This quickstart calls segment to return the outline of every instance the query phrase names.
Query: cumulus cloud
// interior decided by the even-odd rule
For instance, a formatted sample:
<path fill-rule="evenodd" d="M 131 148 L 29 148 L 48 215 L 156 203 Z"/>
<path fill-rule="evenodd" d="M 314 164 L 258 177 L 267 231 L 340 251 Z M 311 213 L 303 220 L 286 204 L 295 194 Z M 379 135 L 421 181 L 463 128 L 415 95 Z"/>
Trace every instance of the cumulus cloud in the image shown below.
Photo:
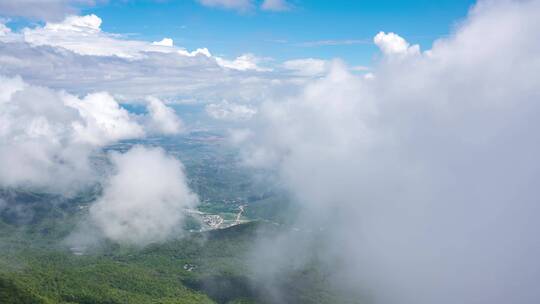
<path fill-rule="evenodd" d="M 405 39 L 400 36 L 396 34 L 391 32 L 387 33 L 381 31 L 374 37 L 373 41 L 380 49 L 384 54 L 388 56 L 407 55 L 412 55 L 419 54 L 420 50 L 419 45 L 410 45 Z"/>
<path fill-rule="evenodd" d="M 176 159 L 167 155 L 161 148 L 148 148 L 137 146 L 123 154 L 112 152 L 110 158 L 114 169 L 114 173 L 105 184 L 102 197 L 91 206 L 89 215 L 91 223 L 96 226 L 105 238 L 119 242 L 143 246 L 153 242 L 163 241 L 174 233 L 179 231 L 184 217 L 184 209 L 194 207 L 198 201 L 197 196 L 191 192 L 187 184 L 182 164 Z"/>
<path fill-rule="evenodd" d="M 98 178 L 90 162 L 91 155 L 101 147 L 119 140 L 144 137 L 147 132 L 146 127 L 119 105 L 112 96 L 105 92 L 88 94 L 82 98 L 64 92 L 27 84 L 20 78 L 0 77 L 0 168 L 0 185 L 11 187 L 28 187 L 66 193 L 71 193 L 87 186 Z M 179 122 L 169 108 L 157 101 L 149 104 L 149 118 L 144 118 L 151 122 L 152 132 L 169 133 L 178 131 Z"/>
<path fill-rule="evenodd" d="M 212 56 L 210 52 L 207 48 L 199 48 L 195 50 L 190 52 L 191 51 L 183 50 L 178 50 L 178 53 L 185 56 L 190 57 L 194 57 L 200 55 L 202 55 L 210 58 Z"/>
<path fill-rule="evenodd" d="M 142 126 L 135 122 L 128 112 L 117 103 L 112 96 L 104 92 L 86 95 L 82 100 L 75 96 L 67 94 L 63 95 L 64 104 L 77 110 L 79 115 L 84 121 L 75 121 L 71 122 L 71 126 L 76 133 L 73 140 L 85 143 L 89 143 L 93 145 L 100 146 L 123 139 L 144 137 L 145 132 Z"/>
<path fill-rule="evenodd" d="M 256 159 L 252 163 L 277 169 L 282 180 L 303 207 L 296 226 L 307 230 L 314 242 L 299 241 L 293 232 L 263 245 L 253 255 L 272 259 L 259 261 L 257 271 L 271 274 L 293 258 L 314 255 L 332 268 L 328 278 L 358 299 L 367 298 L 377 303 L 538 303 L 540 295 L 536 285 L 540 279 L 539 246 L 536 233 L 540 227 L 534 217 L 540 210 L 537 202 L 540 146 L 533 133 L 540 127 L 535 117 L 540 113 L 540 80 L 536 75 L 540 67 L 540 41 L 532 38 L 540 29 L 540 3 L 536 1 L 481 1 L 451 37 L 436 41 L 429 53 L 421 53 L 393 34 L 377 34 L 383 52 L 389 55 L 410 54 L 398 60 L 385 60 L 372 70 L 376 77 L 369 79 L 350 73 L 344 65 L 336 61 L 327 76 L 310 82 L 301 94 L 263 104 L 251 129 L 254 135 L 239 137 L 248 159 Z"/>
<path fill-rule="evenodd" d="M 0 37 L 0 74 L 11 76 L 21 75 L 27 82 L 56 89 L 61 89 L 81 95 L 96 91 L 107 91 L 123 102 L 141 101 L 150 95 L 165 99 L 182 99 L 203 100 L 207 102 L 217 102 L 223 99 L 231 99 L 256 102 L 281 91 L 277 88 L 290 89 L 296 84 L 258 64 L 263 60 L 252 55 L 244 55 L 232 60 L 212 55 L 208 49 L 202 48 L 191 51 L 175 46 L 154 45 L 150 42 L 126 39 L 116 34 L 101 31 L 101 19 L 95 15 L 67 17 L 63 22 L 50 22 L 45 25 L 14 32 L 10 31 L 5 35 Z"/>
<path fill-rule="evenodd" d="M 208 104 L 205 108 L 207 114 L 211 117 L 215 119 L 222 120 L 234 121 L 249 120 L 257 113 L 256 109 L 248 105 L 239 104 L 233 103 L 223 100 L 222 102 L 214 104 Z"/>
<path fill-rule="evenodd" d="M 173 47 L 174 45 L 173 39 L 169 38 L 163 38 L 162 40 L 153 42 L 152 44 L 154 45 L 163 46 Z"/>
<path fill-rule="evenodd" d="M 115 56 L 132 60 L 147 58 L 153 53 L 175 54 L 179 57 L 189 57 L 202 56 L 207 57 L 222 67 L 243 71 L 253 70 L 258 71 L 268 70 L 256 65 L 261 60 L 252 54 L 244 54 L 233 60 L 213 56 L 207 48 L 200 48 L 191 52 L 185 49 L 174 47 L 173 39 L 165 38 L 160 41 L 149 43 L 145 41 L 123 39 L 117 35 L 104 32 L 101 29 L 102 19 L 94 14 L 83 16 L 68 16 L 61 23 L 47 22 L 44 27 L 27 28 L 23 30 L 23 40 L 34 46 L 51 46 L 64 48 L 81 55 L 104 56 Z"/>
<path fill-rule="evenodd" d="M 222 66 L 228 68 L 241 71 L 253 70 L 256 71 L 271 71 L 271 69 L 261 67 L 257 64 L 261 61 L 261 59 L 252 54 L 245 54 L 238 57 L 234 60 L 228 60 L 218 57 L 216 57 L 217 62 Z"/>
<path fill-rule="evenodd" d="M 184 130 L 183 124 L 179 117 L 176 114 L 173 109 L 164 104 L 162 101 L 154 97 L 149 97 L 147 100 L 147 108 L 149 115 L 148 127 L 155 132 L 161 134 L 178 134 Z"/>
<path fill-rule="evenodd" d="M 4 186 L 18 186 L 43 187 L 57 191 L 62 191 L 80 187 L 93 177 L 89 164 L 88 157 L 94 147 L 118 139 L 138 136 L 142 132 L 138 125 L 130 120 L 110 97 L 102 94 L 89 95 L 82 99 L 68 94 L 26 84 L 19 78 L 3 78 L 0 82 L 2 98 L 0 105 L 0 142 L 0 161 L 2 169 L 0 175 L 0 184 Z M 94 102 L 107 107 L 102 110 L 87 103 Z"/>
<path fill-rule="evenodd" d="M 144 52 L 150 51 L 159 52 L 172 52 L 171 48 L 167 45 L 159 44 L 153 44 L 142 41 L 119 39 L 117 36 L 106 33 L 101 30 L 102 19 L 94 14 L 82 16 L 68 16 L 61 22 L 48 22 L 42 27 L 28 28 L 24 29 L 23 33 L 24 41 L 37 46 L 43 45 L 61 47 L 72 51 L 82 55 L 107 56 L 115 56 L 132 59 L 144 56 Z"/>
<path fill-rule="evenodd" d="M 64 90 L 81 95 L 96 91 L 106 91 L 122 102 L 142 101 L 149 95 L 165 99 L 189 99 L 197 101 L 218 102 L 224 99 L 237 100 L 244 102 L 258 102 L 263 99 L 297 87 L 295 83 L 277 73 L 253 71 L 242 71 L 220 67 L 213 58 L 199 55 L 185 56 L 174 53 L 146 53 L 144 58 L 134 60 L 126 58 L 81 55 L 55 47 L 43 46 L 30 47 L 24 43 L 0 43 L 0 74 L 13 76 L 20 75 L 29 83 Z"/>

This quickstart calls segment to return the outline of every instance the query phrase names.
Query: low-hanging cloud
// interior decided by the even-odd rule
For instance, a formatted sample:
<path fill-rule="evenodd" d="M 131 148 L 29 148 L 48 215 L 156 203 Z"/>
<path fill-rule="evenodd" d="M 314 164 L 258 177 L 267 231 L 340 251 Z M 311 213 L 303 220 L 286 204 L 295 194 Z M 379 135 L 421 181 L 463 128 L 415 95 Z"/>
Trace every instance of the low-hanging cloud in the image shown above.
<path fill-rule="evenodd" d="M 95 226 L 103 237 L 115 241 L 135 245 L 143 246 L 153 242 L 163 241 L 174 232 L 180 232 L 184 214 L 184 209 L 194 207 L 198 202 L 197 196 L 189 189 L 181 162 L 171 156 L 168 156 L 161 148 L 146 148 L 142 146 L 137 146 L 122 154 L 113 151 L 110 156 L 114 172 L 105 183 L 102 197 L 91 206 L 89 212 L 90 223 Z"/>
<path fill-rule="evenodd" d="M 290 60 L 283 63 L 283 66 L 285 69 L 293 71 L 295 74 L 303 76 L 319 76 L 323 75 L 327 72 L 328 68 L 328 61 L 319 59 L 311 58 L 307 58 L 301 59 Z"/>
<path fill-rule="evenodd" d="M 185 131 L 185 127 L 179 117 L 175 114 L 174 110 L 166 105 L 160 100 L 154 97 L 149 97 L 147 100 L 148 118 L 147 127 L 153 132 L 159 134 L 164 134 L 169 135 L 178 134 Z"/>
<path fill-rule="evenodd" d="M 136 117 L 121 107 L 111 95 L 105 92 L 91 93 L 82 98 L 68 93 L 28 84 L 19 77 L 12 78 L 0 76 L 0 168 L 0 187 L 27 187 L 56 192 L 73 193 L 97 181 L 99 177 L 91 161 L 91 156 L 104 146 L 121 140 L 144 137 L 148 132 L 169 134 L 180 131 L 180 120 L 174 117 L 171 109 L 157 101 L 151 104 L 148 117 Z"/>
<path fill-rule="evenodd" d="M 540 146 L 535 134 L 540 126 L 536 117 L 540 112 L 540 40 L 532 39 L 540 29 L 540 1 L 480 1 L 470 12 L 468 17 L 450 37 L 436 41 L 431 50 L 422 53 L 397 35 L 379 34 L 379 45 L 384 54 L 370 79 L 350 74 L 342 63 L 335 61 L 327 77 L 310 82 L 301 94 L 281 101 L 267 102 L 261 106 L 251 136 L 243 137 L 242 146 L 250 163 L 275 168 L 303 209 L 296 225 L 317 232 L 316 243 L 296 242 L 294 234 L 279 237 L 281 248 L 264 242 L 254 255 L 268 257 L 263 251 L 273 249 L 272 261 L 255 263 L 265 278 L 293 257 L 316 255 L 334 268 L 328 280 L 349 291 L 350 296 L 370 298 L 376 303 L 450 303 L 538 303 L 540 299 L 537 283 L 540 279 L 539 244 L 537 234 L 540 226 L 534 217 L 540 212 L 538 183 L 540 174 Z"/>
<path fill-rule="evenodd" d="M 252 118 L 258 112 L 255 108 L 249 105 L 240 104 L 229 102 L 224 100 L 219 103 L 211 104 L 206 105 L 205 109 L 207 114 L 211 117 L 218 120 L 233 121 L 237 121 L 248 120 Z"/>

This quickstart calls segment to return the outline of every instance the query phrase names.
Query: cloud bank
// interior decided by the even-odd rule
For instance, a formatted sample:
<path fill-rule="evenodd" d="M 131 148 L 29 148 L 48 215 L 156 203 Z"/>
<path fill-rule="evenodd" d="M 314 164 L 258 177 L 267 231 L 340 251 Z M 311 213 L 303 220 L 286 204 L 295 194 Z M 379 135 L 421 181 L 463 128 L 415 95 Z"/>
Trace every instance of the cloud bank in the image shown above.
<path fill-rule="evenodd" d="M 45 46 L 60 47 L 74 52 L 81 55 L 102 56 L 112 56 L 134 60 L 146 57 L 146 53 L 175 53 L 182 56 L 191 56 L 200 55 L 211 57 L 213 56 L 207 51 L 198 50 L 192 53 L 180 48 L 175 48 L 173 40 L 169 38 L 164 38 L 163 40 L 151 43 L 145 41 L 124 39 L 119 35 L 108 33 L 101 30 L 102 19 L 94 14 L 82 16 L 69 15 L 62 22 L 47 22 L 43 27 L 25 28 L 22 32 L 22 40 L 27 43 L 33 46 Z"/>
<path fill-rule="evenodd" d="M 213 55 L 208 49 L 203 47 L 193 50 L 175 46 L 174 41 L 168 38 L 153 42 L 129 39 L 118 34 L 104 32 L 101 28 L 102 19 L 95 15 L 69 16 L 60 22 L 48 22 L 44 25 L 31 27 L 18 31 L 13 31 L 0 21 L 0 74 L 12 77 L 19 75 L 31 84 L 65 90 L 78 95 L 82 95 L 97 91 L 107 91 L 123 102 L 142 101 L 149 95 L 165 99 L 187 99 L 208 102 L 218 102 L 224 99 L 247 101 L 259 101 L 282 90 L 288 90 L 295 86 L 294 80 L 272 73 L 272 69 L 261 65 L 265 61 L 251 54 L 244 54 L 232 59 Z"/>
<path fill-rule="evenodd" d="M 423 53 L 395 34 L 378 34 L 375 39 L 384 55 L 370 80 L 354 75 L 340 62 L 334 62 L 327 76 L 310 82 L 301 93 L 284 100 L 268 101 L 261 106 L 251 136 L 239 137 L 249 163 L 277 169 L 281 178 L 304 209 L 295 225 L 312 236 L 301 240 L 292 232 L 268 243 L 263 242 L 253 255 L 263 257 L 256 264 L 262 277 L 269 278 L 277 269 L 293 260 L 316 256 L 330 265 L 329 281 L 334 282 L 357 299 L 370 299 L 376 303 L 471 303 L 538 303 L 540 296 L 536 283 L 540 280 L 540 247 L 536 231 L 540 229 L 535 217 L 540 210 L 538 189 L 540 145 L 534 132 L 540 127 L 535 117 L 540 113 L 540 40 L 532 39 L 540 29 L 540 1 L 480 1 L 470 12 L 468 17 L 450 37 L 437 41 L 429 51 Z"/>

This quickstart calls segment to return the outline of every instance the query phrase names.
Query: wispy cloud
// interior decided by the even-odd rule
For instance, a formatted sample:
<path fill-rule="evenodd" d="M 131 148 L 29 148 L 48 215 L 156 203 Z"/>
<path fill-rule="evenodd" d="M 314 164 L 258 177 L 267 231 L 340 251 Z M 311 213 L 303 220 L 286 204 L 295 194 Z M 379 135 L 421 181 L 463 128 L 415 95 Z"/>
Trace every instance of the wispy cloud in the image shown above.
<path fill-rule="evenodd" d="M 210 7 L 214 7 L 239 11 L 247 11 L 252 10 L 254 6 L 252 1 L 250 0 L 198 0 L 199 3 L 205 6 Z"/>
<path fill-rule="evenodd" d="M 242 13 L 252 11 L 256 9 L 258 5 L 256 1 L 252 0 L 197 0 L 200 4 L 209 7 L 213 7 L 237 11 Z M 281 12 L 290 10 L 292 7 L 290 3 L 286 0 L 265 0 L 260 4 L 259 9 L 265 11 Z"/>
<path fill-rule="evenodd" d="M 275 11 L 286 11 L 291 9 L 291 5 L 285 0 L 264 0 L 265 1 L 261 4 L 261 8 L 262 10 Z"/>

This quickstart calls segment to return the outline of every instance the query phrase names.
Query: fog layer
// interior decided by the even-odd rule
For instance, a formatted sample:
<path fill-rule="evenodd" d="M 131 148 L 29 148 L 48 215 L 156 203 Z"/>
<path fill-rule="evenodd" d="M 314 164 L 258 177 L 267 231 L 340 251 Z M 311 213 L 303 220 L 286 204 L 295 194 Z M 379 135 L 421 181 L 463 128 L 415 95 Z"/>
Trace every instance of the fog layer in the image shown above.
<path fill-rule="evenodd" d="M 421 303 L 539 303 L 540 261 L 539 220 L 540 142 L 538 137 L 540 106 L 540 1 L 503 1 L 479 2 L 450 37 L 436 41 L 431 50 L 423 51 L 393 33 L 379 33 L 373 40 L 382 50 L 377 66 L 368 78 L 352 74 L 337 60 L 328 75 L 307 85 L 302 94 L 287 99 L 266 102 L 261 107 L 252 130 L 239 141 L 245 149 L 245 162 L 257 166 L 275 167 L 295 198 L 304 208 L 296 226 L 318 235 L 310 242 L 304 238 L 300 243 L 295 233 L 279 237 L 279 242 L 263 243 L 253 256 L 260 257 L 257 270 L 267 279 L 281 265 L 315 255 L 332 265 L 331 281 L 347 289 L 349 294 L 372 299 L 376 303 L 416 304 Z"/>

